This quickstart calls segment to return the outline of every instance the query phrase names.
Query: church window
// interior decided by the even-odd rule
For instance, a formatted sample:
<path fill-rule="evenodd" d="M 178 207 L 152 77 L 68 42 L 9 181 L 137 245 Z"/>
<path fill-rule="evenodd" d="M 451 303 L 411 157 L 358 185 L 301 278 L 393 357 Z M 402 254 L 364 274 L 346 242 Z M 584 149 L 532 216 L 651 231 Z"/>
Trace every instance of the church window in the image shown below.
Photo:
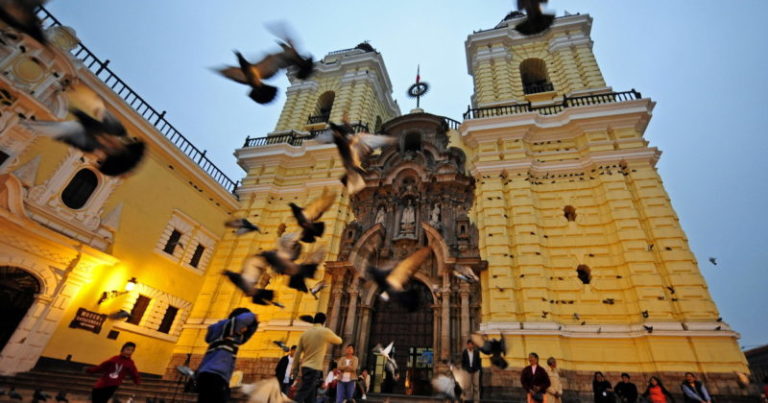
<path fill-rule="evenodd" d="M 151 300 L 150 298 L 143 295 L 139 295 L 130 313 L 130 317 L 128 318 L 126 322 L 131 324 L 138 325 L 147 309 Z"/>
<path fill-rule="evenodd" d="M 416 152 L 421 150 L 421 135 L 418 133 L 410 133 L 405 136 L 403 143 L 403 151 L 412 151 Z"/>
<path fill-rule="evenodd" d="M 168 334 L 170 332 L 171 328 L 179 310 L 178 308 L 173 306 L 169 305 L 166 310 L 160 325 L 158 328 L 159 332 Z"/>
<path fill-rule="evenodd" d="M 542 59 L 534 58 L 523 60 L 520 66 L 520 71 L 524 92 L 526 94 L 531 94 L 550 91 L 554 90 L 552 83 L 549 80 L 547 72 L 546 64 Z"/>
<path fill-rule="evenodd" d="M 72 179 L 63 191 L 61 195 L 61 199 L 66 206 L 73 209 L 79 209 L 83 207 L 95 190 L 98 184 L 98 179 L 95 173 L 88 169 L 82 169 L 76 173 Z"/>
<path fill-rule="evenodd" d="M 180 240 L 182 233 L 176 229 L 174 229 L 168 239 L 163 250 L 166 253 L 173 255 L 175 251 L 176 246 L 182 246 Z"/>
<path fill-rule="evenodd" d="M 201 258 L 206 248 L 202 245 L 198 244 L 189 262 L 190 266 L 194 267 L 198 267 Z"/>
<path fill-rule="evenodd" d="M 327 91 L 321 95 L 318 99 L 316 108 L 314 116 L 311 116 L 308 123 L 312 124 L 317 123 L 328 122 L 330 118 L 331 111 L 334 103 L 335 97 L 335 93 L 332 91 Z"/>

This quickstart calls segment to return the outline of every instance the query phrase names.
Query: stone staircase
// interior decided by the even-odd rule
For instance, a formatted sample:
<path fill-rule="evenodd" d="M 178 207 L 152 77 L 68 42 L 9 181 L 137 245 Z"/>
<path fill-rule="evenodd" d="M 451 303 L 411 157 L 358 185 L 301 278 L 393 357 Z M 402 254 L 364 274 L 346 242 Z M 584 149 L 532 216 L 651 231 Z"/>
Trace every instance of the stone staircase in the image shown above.
<path fill-rule="evenodd" d="M 12 385 L 24 398 L 23 402 L 30 402 L 35 389 L 39 388 L 47 394 L 53 397 L 60 391 L 66 392 L 67 397 L 71 403 L 80 402 L 89 402 L 91 389 L 98 376 L 82 373 L 47 371 L 32 371 L 11 377 L 5 376 L 0 376 L 0 389 L 8 391 Z M 136 403 L 143 403 L 153 398 L 155 402 L 197 402 L 197 395 L 183 392 L 183 385 L 171 380 L 143 378 L 141 385 L 136 385 L 130 380 L 124 382 L 115 395 L 121 402 L 126 402 L 129 397 L 133 397 Z M 11 400 L 7 396 L 0 396 L 0 402 L 18 402 L 18 400 Z M 242 397 L 237 396 L 231 401 L 246 401 Z M 56 400 L 48 399 L 49 403 Z"/>

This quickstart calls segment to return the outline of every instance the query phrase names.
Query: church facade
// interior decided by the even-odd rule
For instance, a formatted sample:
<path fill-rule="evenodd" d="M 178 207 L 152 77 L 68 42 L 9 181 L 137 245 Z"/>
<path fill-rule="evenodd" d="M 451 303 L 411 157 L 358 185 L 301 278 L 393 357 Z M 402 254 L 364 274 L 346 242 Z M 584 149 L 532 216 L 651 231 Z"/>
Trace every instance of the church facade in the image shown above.
<path fill-rule="evenodd" d="M 202 155 L 189 154 L 161 113 L 148 113 L 103 73 L 109 69 L 81 55 L 82 46 L 69 28 L 49 26 L 56 49 L 48 50 L 24 41 L 3 46 L 0 58 L 2 94 L 0 153 L 0 275 L 16 283 L 7 291 L 25 296 L 0 354 L 0 371 L 10 373 L 45 367 L 94 363 L 112 354 L 127 337 L 141 345 L 135 357 L 141 370 L 174 379 L 177 364 L 197 365 L 206 349 L 205 329 L 241 305 L 257 312 L 261 326 L 250 342 L 241 347 L 237 364 L 247 381 L 269 376 L 282 353 L 273 341 L 294 344 L 309 325 L 298 320 L 299 315 L 328 312 L 329 326 L 348 343 L 355 343 L 362 364 L 374 373 L 373 390 L 380 389 L 383 362 L 369 352 L 375 344 L 393 342 L 403 381 L 396 386 L 396 393 L 429 394 L 429 378 L 445 369 L 443 360 L 457 361 L 470 332 L 506 338 L 510 367 L 501 371 L 484 361 L 483 396 L 505 398 L 519 391 L 519 375 L 529 352 L 558 359 L 569 394 L 590 393 L 592 372 L 630 372 L 638 383 L 656 374 L 675 385 L 685 370 L 703 374 L 714 394 L 742 395 L 733 372 L 749 372 L 735 332 L 721 319 L 655 167 L 661 153 L 642 138 L 656 103 L 634 90 L 618 91 L 606 85 L 592 51 L 589 15 L 560 16 L 546 33 L 523 38 L 513 28 L 519 15 L 511 14 L 494 28 L 470 34 L 466 42 L 468 71 L 475 83 L 470 105 L 461 122 L 417 109 L 403 115 L 392 97 L 392 87 L 382 55 L 367 43 L 330 53 L 317 63 L 317 74 L 302 82 L 291 76 L 285 104 L 274 131 L 261 138 L 248 138 L 235 155 L 246 174 L 238 188 Z M 81 206 L 67 205 L 66 188 L 84 168 L 96 176 L 89 158 L 22 129 L 20 118 L 65 119 L 66 111 L 59 89 L 65 78 L 82 80 L 97 90 L 129 126 L 130 134 L 150 142 L 150 158 L 136 175 L 122 181 L 99 177 Z M 326 234 L 304 252 L 327 248 L 326 262 L 310 286 L 322 281 L 328 286 L 316 296 L 291 291 L 278 275 L 263 281 L 285 308 L 256 306 L 220 274 L 225 269 L 236 270 L 249 255 L 273 248 L 280 232 L 297 230 L 288 202 L 304 205 L 326 188 L 340 191 L 332 208 L 323 216 Z M 351 197 L 341 190 L 342 165 L 334 146 L 312 139 L 330 121 L 348 120 L 356 130 L 385 133 L 398 139 L 366 160 L 366 189 Z M 411 285 L 419 290 L 423 304 L 413 313 L 379 298 L 382 291 L 364 277 L 367 265 L 388 266 L 424 245 L 432 252 Z M 238 237 L 220 225 L 231 217 L 245 217 L 263 230 Z M 474 270 L 481 281 L 467 284 L 452 274 L 458 265 Z M 99 321 L 98 333 L 71 325 Z M 121 309 L 131 314 L 126 320 L 103 317 Z M 143 202 L 147 193 L 157 198 L 151 207 Z"/>

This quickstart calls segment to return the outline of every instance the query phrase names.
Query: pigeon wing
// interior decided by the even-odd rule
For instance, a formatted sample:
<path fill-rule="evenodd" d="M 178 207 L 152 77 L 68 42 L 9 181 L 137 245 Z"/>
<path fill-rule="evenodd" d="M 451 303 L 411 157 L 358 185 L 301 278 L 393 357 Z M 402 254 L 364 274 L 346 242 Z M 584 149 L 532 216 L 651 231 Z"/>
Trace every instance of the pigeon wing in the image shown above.
<path fill-rule="evenodd" d="M 321 195 L 306 206 L 303 210 L 304 216 L 310 221 L 314 221 L 320 218 L 324 212 L 328 210 L 333 204 L 337 195 L 337 192 L 328 190 L 327 188 L 324 188 Z"/>
<path fill-rule="evenodd" d="M 429 247 L 423 247 L 405 259 L 398 263 L 388 276 L 387 281 L 391 288 L 397 291 L 403 291 L 405 285 L 419 268 L 432 251 Z"/>

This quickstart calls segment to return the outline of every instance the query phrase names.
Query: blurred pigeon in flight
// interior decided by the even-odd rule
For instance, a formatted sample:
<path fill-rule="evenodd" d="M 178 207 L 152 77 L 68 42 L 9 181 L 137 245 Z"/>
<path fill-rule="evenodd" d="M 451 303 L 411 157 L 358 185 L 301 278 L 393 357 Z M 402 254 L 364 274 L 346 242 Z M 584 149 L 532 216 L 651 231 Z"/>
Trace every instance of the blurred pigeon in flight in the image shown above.
<path fill-rule="evenodd" d="M 385 360 L 385 371 L 386 371 L 393 375 L 397 372 L 398 366 L 393 356 L 394 341 L 388 344 L 386 348 L 382 348 L 381 344 L 377 344 L 373 349 L 373 354 L 382 356 Z"/>
<path fill-rule="evenodd" d="M 372 266 L 368 266 L 367 271 L 371 277 L 379 286 L 385 299 L 389 299 L 400 304 L 412 312 L 417 310 L 420 306 L 419 295 L 417 289 L 410 287 L 406 287 L 415 273 L 430 254 L 432 250 L 428 247 L 422 247 L 405 259 L 396 264 L 394 268 L 388 270 L 379 268 Z"/>
<path fill-rule="evenodd" d="M 283 68 L 296 67 L 296 77 L 300 79 L 306 79 L 312 74 L 314 67 L 312 56 L 306 57 L 299 54 L 294 45 L 294 41 L 289 38 L 285 38 L 278 42 L 283 51 L 268 55 L 256 63 L 250 63 L 240 52 L 235 51 L 239 66 L 226 67 L 217 71 L 225 77 L 237 82 L 252 87 L 248 97 L 260 104 L 265 104 L 271 102 L 277 94 L 277 88 L 264 83 L 263 80 L 271 78 Z"/>
<path fill-rule="evenodd" d="M 475 283 L 479 281 L 479 279 L 470 266 L 462 265 L 456 265 L 454 270 L 453 275 L 460 279 L 469 283 Z"/>
<path fill-rule="evenodd" d="M 225 222 L 225 226 L 230 228 L 234 228 L 237 235 L 243 235 L 254 231 L 261 232 L 260 228 L 249 221 L 245 218 L 240 218 L 238 219 L 233 219 Z"/>
<path fill-rule="evenodd" d="M 555 18 L 554 14 L 544 14 L 541 9 L 541 3 L 547 3 L 547 0 L 518 0 L 517 4 L 518 10 L 525 10 L 527 18 L 514 28 L 523 35 L 532 35 L 540 33 L 548 29 L 552 24 Z"/>
<path fill-rule="evenodd" d="M 371 154 L 376 149 L 396 143 L 397 139 L 391 136 L 383 135 L 377 135 L 366 133 L 354 133 L 353 128 L 349 124 L 345 122 L 341 125 L 332 122 L 328 122 L 333 134 L 333 141 L 337 148 L 345 169 L 345 173 L 340 180 L 350 195 L 354 194 L 365 188 L 365 181 L 363 175 L 366 173 L 362 166 L 363 160 Z"/>
<path fill-rule="evenodd" d="M 266 262 L 262 257 L 256 255 L 245 258 L 240 272 L 238 273 L 227 270 L 221 273 L 228 278 L 236 287 L 243 291 L 245 295 L 251 297 L 253 303 L 261 305 L 267 305 L 272 302 L 275 296 L 274 291 L 256 287 L 257 282 L 260 280 L 266 269 Z"/>
<path fill-rule="evenodd" d="M 503 334 L 500 339 L 490 339 L 485 335 L 475 333 L 471 335 L 470 339 L 477 346 L 479 351 L 487 355 L 491 355 L 491 363 L 501 369 L 505 369 L 508 365 L 505 359 L 500 356 L 506 355 L 506 346 Z"/>
<path fill-rule="evenodd" d="M 314 243 L 316 237 L 321 237 L 324 231 L 325 226 L 323 222 L 318 221 L 322 216 L 332 205 L 336 197 L 337 193 L 324 188 L 321 195 L 303 208 L 293 203 L 289 203 L 293 215 L 302 229 L 301 241 L 307 243 Z"/>
<path fill-rule="evenodd" d="M 47 45 L 48 41 L 45 37 L 41 23 L 36 14 L 36 9 L 44 4 L 46 0 L 0 0 L 0 19 L 9 26 L 33 38 L 43 45 Z"/>

